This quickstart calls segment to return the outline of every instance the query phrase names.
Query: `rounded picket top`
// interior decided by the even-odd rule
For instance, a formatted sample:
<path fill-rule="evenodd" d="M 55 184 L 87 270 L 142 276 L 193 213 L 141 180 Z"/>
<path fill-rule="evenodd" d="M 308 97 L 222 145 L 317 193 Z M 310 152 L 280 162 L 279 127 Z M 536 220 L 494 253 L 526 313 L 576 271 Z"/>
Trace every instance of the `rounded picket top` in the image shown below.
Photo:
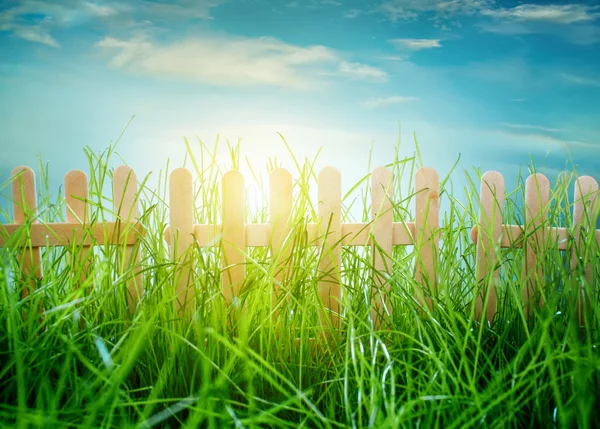
<path fill-rule="evenodd" d="M 327 166 L 322 169 L 319 173 L 318 178 L 318 183 L 322 183 L 330 181 L 336 181 L 341 180 L 341 172 L 336 168 L 331 166 Z"/>
<path fill-rule="evenodd" d="M 526 187 L 533 186 L 535 187 L 537 182 L 537 186 L 542 190 L 549 189 L 550 185 L 549 180 L 544 174 L 540 173 L 534 173 L 529 176 L 526 180 Z"/>
<path fill-rule="evenodd" d="M 22 165 L 23 166 L 18 166 L 13 169 L 11 173 L 11 177 L 13 177 L 13 178 L 18 175 L 22 176 L 35 177 L 35 174 L 32 168 Z"/>
<path fill-rule="evenodd" d="M 416 171 L 415 176 L 415 188 L 417 191 L 423 189 L 429 189 L 429 199 L 435 199 L 439 198 L 439 176 L 437 172 L 434 168 L 430 167 L 421 167 Z"/>
<path fill-rule="evenodd" d="M 271 171 L 270 176 L 270 178 L 271 184 L 279 182 L 287 183 L 292 181 L 292 176 L 290 172 L 286 169 L 282 168 L 275 168 Z"/>
<path fill-rule="evenodd" d="M 138 180 L 135 172 L 131 167 L 127 166 L 120 166 L 115 169 L 114 174 L 114 180 L 129 180 L 129 182 Z"/>
<path fill-rule="evenodd" d="M 224 186 L 229 187 L 244 186 L 244 178 L 241 172 L 237 170 L 230 170 L 224 174 L 222 178 L 222 182 Z"/>
<path fill-rule="evenodd" d="M 88 180 L 86 174 L 80 170 L 72 170 L 65 174 L 64 179 L 65 200 L 67 205 L 66 210 L 66 217 L 68 222 L 86 222 L 89 215 L 87 212 L 87 204 L 86 200 L 88 196 Z"/>
<path fill-rule="evenodd" d="M 593 177 L 589 176 L 582 176 L 577 179 L 576 184 L 576 192 L 581 192 L 581 194 L 585 195 L 589 193 L 594 193 L 598 191 L 599 187 L 598 183 Z"/>
<path fill-rule="evenodd" d="M 192 173 L 186 168 L 176 168 L 171 172 L 170 176 L 170 180 L 173 181 L 181 182 L 186 181 L 192 181 Z"/>
<path fill-rule="evenodd" d="M 120 166 L 115 169 L 113 176 L 113 184 L 114 206 L 117 216 L 118 217 L 122 217 L 129 221 L 137 219 L 139 212 L 137 201 L 137 178 L 136 174 L 132 168 L 128 166 Z"/>
<path fill-rule="evenodd" d="M 492 170 L 485 172 L 482 176 L 482 181 L 485 181 L 491 183 L 504 184 L 504 179 L 503 175 L 499 172 L 494 170 Z"/>

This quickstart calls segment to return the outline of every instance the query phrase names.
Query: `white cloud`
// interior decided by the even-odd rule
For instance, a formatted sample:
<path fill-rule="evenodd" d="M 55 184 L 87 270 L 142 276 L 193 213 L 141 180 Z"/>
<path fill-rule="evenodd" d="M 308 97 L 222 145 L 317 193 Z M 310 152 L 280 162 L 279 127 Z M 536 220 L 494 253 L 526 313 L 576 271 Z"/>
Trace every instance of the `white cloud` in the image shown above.
<path fill-rule="evenodd" d="M 520 129 L 529 129 L 541 131 L 546 132 L 555 133 L 563 131 L 562 129 L 545 127 L 543 126 L 525 124 L 503 123 L 501 124 L 505 126 L 506 127 Z"/>
<path fill-rule="evenodd" d="M 458 14 L 471 15 L 483 9 L 489 8 L 493 2 L 490 0 L 389 0 L 382 3 L 379 8 L 391 21 L 395 22 L 399 20 L 414 19 L 425 13 L 433 13 L 437 18 L 441 17 L 448 18 Z"/>
<path fill-rule="evenodd" d="M 418 100 L 420 99 L 415 97 L 395 96 L 389 96 L 391 97 L 379 98 L 372 98 L 366 101 L 365 104 L 368 107 L 373 108 L 395 104 L 399 104 Z"/>
<path fill-rule="evenodd" d="M 595 20 L 600 14 L 595 11 L 599 8 L 580 4 L 556 5 L 523 4 L 512 8 L 503 8 L 482 10 L 481 13 L 490 17 L 520 21 L 551 22 L 561 24 L 571 24 L 577 22 Z"/>
<path fill-rule="evenodd" d="M 419 39 L 401 38 L 388 40 L 389 42 L 398 48 L 404 48 L 415 51 L 420 50 L 426 49 L 439 48 L 443 45 L 440 44 L 440 39 Z"/>
<path fill-rule="evenodd" d="M 158 45 L 142 37 L 124 40 L 108 37 L 97 43 L 97 47 L 107 54 L 113 67 L 123 69 L 133 73 L 180 78 L 208 84 L 226 86 L 243 86 L 264 85 L 308 90 L 319 84 L 316 78 L 317 74 L 310 66 L 323 66 L 337 59 L 336 53 L 323 46 L 312 46 L 304 47 L 287 44 L 274 38 L 239 38 L 220 36 L 189 39 L 166 45 Z"/>
<path fill-rule="evenodd" d="M 359 63 L 354 63 L 343 61 L 338 65 L 338 70 L 341 74 L 352 78 L 368 80 L 382 82 L 386 82 L 388 79 L 388 74 L 384 71 L 378 68 L 371 66 Z"/>

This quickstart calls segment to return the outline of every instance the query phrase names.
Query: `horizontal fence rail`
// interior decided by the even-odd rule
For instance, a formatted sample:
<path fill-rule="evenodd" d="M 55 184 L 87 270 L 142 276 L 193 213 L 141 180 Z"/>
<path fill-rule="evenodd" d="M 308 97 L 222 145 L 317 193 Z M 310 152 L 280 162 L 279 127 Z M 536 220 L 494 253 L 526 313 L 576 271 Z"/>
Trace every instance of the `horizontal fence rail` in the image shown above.
<path fill-rule="evenodd" d="M 415 297 L 423 306 L 431 308 L 438 291 L 439 242 L 440 238 L 439 207 L 439 178 L 436 171 L 427 167 L 420 168 L 415 175 L 414 199 L 415 221 L 394 223 L 393 178 L 392 171 L 381 166 L 371 173 L 371 222 L 342 223 L 341 173 L 329 166 L 318 174 L 318 221 L 304 226 L 308 244 L 319 248 L 319 274 L 318 295 L 322 305 L 319 317 L 324 333 L 333 334 L 340 325 L 342 295 L 341 282 L 341 253 L 344 246 L 367 246 L 371 247 L 372 285 L 368 301 L 374 326 L 378 328 L 389 322 L 392 311 L 389 277 L 393 274 L 392 253 L 394 246 L 415 246 Z M 164 238 L 169 247 L 171 260 L 177 264 L 175 287 L 177 309 L 182 317 L 190 317 L 196 312 L 193 273 L 198 264 L 191 250 L 195 247 L 218 247 L 221 251 L 221 290 L 227 304 L 237 301 L 246 277 L 246 248 L 267 247 L 276 266 L 273 285 L 273 303 L 284 294 L 283 286 L 292 273 L 286 263 L 291 248 L 285 244 L 292 231 L 293 182 L 290 172 L 280 168 L 271 170 L 269 181 L 270 195 L 269 222 L 261 224 L 246 223 L 245 179 L 239 171 L 228 171 L 221 179 L 221 224 L 194 224 L 194 178 L 189 170 L 179 167 L 169 176 L 169 225 L 164 232 Z M 600 244 L 600 231 L 596 229 L 598 183 L 588 175 L 577 179 L 574 194 L 573 227 L 569 229 L 547 225 L 550 186 L 546 177 L 538 173 L 527 177 L 525 195 L 525 225 L 505 225 L 502 218 L 505 195 L 504 179 L 500 173 L 491 171 L 484 174 L 481 181 L 479 218 L 470 235 L 476 246 L 476 267 L 475 316 L 491 322 L 497 311 L 499 268 L 498 248 L 523 248 L 522 285 L 523 299 L 528 316 L 539 298 L 544 273 L 542 248 L 549 246 L 561 250 L 571 249 L 571 267 L 583 264 L 587 283 L 593 284 L 593 260 L 583 260 L 579 250 L 590 234 Z M 134 312 L 144 292 L 140 264 L 140 252 L 134 248 L 145 232 L 139 223 L 138 186 L 135 172 L 129 167 L 118 167 L 113 174 L 113 193 L 115 220 L 102 223 L 91 222 L 87 178 L 83 172 L 75 170 L 65 174 L 66 223 L 40 223 L 38 219 L 34 171 L 27 167 L 17 167 L 13 172 L 14 223 L 0 226 L 0 247 L 23 247 L 19 260 L 24 281 L 23 298 L 35 289 L 35 280 L 43 276 L 39 249 L 48 246 L 82 246 L 85 251 L 77 254 L 81 264 L 89 266 L 91 247 L 98 245 L 125 245 L 125 251 L 119 260 L 119 270 L 134 266 L 134 274 L 128 284 L 128 301 L 130 313 Z M 591 304 L 591 297 L 582 288 L 578 291 L 577 318 L 583 325 L 585 308 Z M 17 239 L 24 230 L 25 241 Z M 83 272 L 78 284 L 86 280 Z M 577 245 L 568 247 L 569 240 Z"/>

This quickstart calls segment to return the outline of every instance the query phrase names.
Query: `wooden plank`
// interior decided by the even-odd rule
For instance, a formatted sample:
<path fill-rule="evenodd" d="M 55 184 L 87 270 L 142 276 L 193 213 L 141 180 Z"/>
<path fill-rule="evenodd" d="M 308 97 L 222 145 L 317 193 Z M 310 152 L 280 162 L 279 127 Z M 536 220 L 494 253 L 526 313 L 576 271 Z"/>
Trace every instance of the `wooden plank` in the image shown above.
<path fill-rule="evenodd" d="M 522 248 L 524 244 L 524 238 L 525 236 L 524 227 L 520 225 L 503 225 L 503 230 L 501 238 L 501 248 Z M 562 227 L 545 227 L 545 233 L 549 243 L 551 243 L 560 250 L 567 250 L 568 240 L 572 238 L 571 235 L 567 229 Z M 478 228 L 476 224 L 471 230 L 470 238 L 476 244 L 478 237 Z M 600 230 L 597 236 L 597 240 L 600 245 Z"/>
<path fill-rule="evenodd" d="M 341 269 L 341 236 L 342 232 L 341 223 L 342 198 L 341 187 L 341 173 L 333 167 L 326 167 L 318 175 L 318 206 L 321 253 L 319 261 L 319 271 L 320 277 L 318 285 L 320 299 L 323 306 L 319 313 L 322 330 L 326 337 L 330 337 L 338 326 L 341 303 L 340 273 Z"/>
<path fill-rule="evenodd" d="M 366 246 L 370 244 L 371 222 L 367 223 L 342 223 L 342 246 Z M 246 247 L 265 247 L 269 246 L 272 227 L 270 224 L 245 224 Z M 194 236 L 199 247 L 211 247 L 217 245 L 220 239 L 220 235 L 222 227 L 221 224 L 211 225 L 201 224 L 200 225 L 194 225 Z M 415 226 L 414 222 L 393 222 L 393 245 L 414 245 L 413 238 L 415 234 Z M 307 233 L 308 237 L 316 237 L 317 233 L 317 223 L 307 223 Z M 170 245 L 170 229 L 168 226 L 164 232 L 164 240 Z M 312 245 L 318 245 L 316 242 Z"/>
<path fill-rule="evenodd" d="M 37 205 L 35 178 L 35 173 L 31 168 L 24 166 L 14 168 L 11 174 L 13 178 L 12 183 L 13 213 L 15 224 L 22 224 L 29 221 L 32 225 L 37 225 L 38 221 L 36 217 Z M 41 264 L 41 253 L 39 248 L 29 245 L 18 254 L 18 260 L 21 270 L 23 285 L 21 296 L 23 300 L 36 289 L 36 279 L 41 279 L 43 274 Z M 41 313 L 43 309 L 40 299 L 40 305 L 36 310 Z"/>
<path fill-rule="evenodd" d="M 129 167 L 125 166 L 121 166 L 115 169 L 113 176 L 113 199 L 116 221 L 121 224 L 124 235 L 128 235 L 132 232 L 127 226 L 131 223 L 135 223 L 138 219 L 139 215 L 138 200 L 138 187 L 136 173 Z M 121 257 L 119 263 L 119 269 L 120 273 L 125 272 L 127 267 L 132 267 L 133 274 L 131 279 L 127 283 L 127 298 L 130 315 L 133 315 L 140 300 L 143 294 L 143 285 L 142 281 L 139 246 L 126 244 L 124 253 Z"/>
<path fill-rule="evenodd" d="M 391 298 L 389 277 L 392 271 L 393 229 L 393 205 L 391 197 L 393 193 L 393 176 L 391 171 L 384 167 L 378 167 L 373 170 L 371 177 L 372 185 L 371 189 L 372 197 L 372 220 L 371 231 L 372 261 L 373 271 L 372 275 L 373 285 L 370 295 L 371 299 L 371 316 L 375 329 L 379 329 L 384 321 L 389 321 L 392 309 L 390 303 Z"/>
<path fill-rule="evenodd" d="M 499 268 L 495 267 L 496 252 L 495 247 L 500 244 L 503 229 L 502 212 L 504 206 L 505 190 L 504 177 L 497 171 L 488 171 L 482 177 L 480 192 L 480 205 L 479 224 L 484 232 L 479 235 L 476 248 L 476 278 L 479 289 L 476 296 L 475 311 L 475 317 L 480 321 L 485 307 L 487 320 L 490 324 L 497 312 L 497 289 L 499 278 Z M 487 289 L 491 282 L 491 288 Z"/>
<path fill-rule="evenodd" d="M 289 237 L 291 230 L 291 226 L 290 221 L 293 201 L 292 200 L 292 176 L 287 170 L 280 168 L 276 168 L 271 171 L 270 176 L 270 211 L 269 228 L 263 228 L 270 231 L 270 242 L 271 256 L 275 265 L 274 270 L 274 279 L 272 303 L 274 309 L 280 296 L 285 293 L 285 289 L 286 281 L 289 276 L 289 259 L 292 251 L 293 243 L 289 242 L 285 245 L 285 240 Z M 246 246 L 250 247 L 248 233 L 251 229 L 246 224 Z"/>
<path fill-rule="evenodd" d="M 423 167 L 416 171 L 415 184 L 415 232 L 416 236 L 415 243 L 415 250 L 417 254 L 415 278 L 421 289 L 417 288 L 416 297 L 423 306 L 426 301 L 428 306 L 432 309 L 432 301 L 423 290 L 428 289 L 431 295 L 437 295 L 437 259 L 439 244 L 439 235 L 437 231 L 439 227 L 439 180 L 437 172 L 433 169 L 428 167 Z"/>
<path fill-rule="evenodd" d="M 83 171 L 79 170 L 70 170 L 64 177 L 65 200 L 66 206 L 66 219 L 68 223 L 84 225 L 89 223 L 89 214 L 90 208 L 88 202 L 88 182 L 87 177 Z M 76 253 L 69 256 L 71 267 L 76 267 L 79 273 L 78 278 L 75 282 L 75 289 L 83 285 L 85 281 L 90 268 L 91 259 L 93 255 L 92 247 L 76 241 Z"/>
<path fill-rule="evenodd" d="M 525 303 L 526 313 L 528 317 L 532 314 L 535 304 L 533 299 L 536 293 L 540 291 L 544 279 L 543 274 L 543 258 L 544 244 L 546 243 L 545 233 L 546 227 L 543 226 L 547 219 L 550 188 L 549 180 L 539 172 L 528 177 L 526 181 L 525 200 L 525 229 L 526 237 L 523 248 L 524 254 L 522 277 L 523 293 L 523 298 Z M 543 304 L 542 299 L 540 294 L 539 302 L 540 308 Z"/>
<path fill-rule="evenodd" d="M 573 223 L 573 230 L 574 244 L 571 250 L 571 267 L 575 274 L 573 283 L 575 288 L 576 296 L 576 317 L 581 328 L 585 326 L 585 312 L 591 308 L 592 300 L 585 287 L 578 282 L 579 274 L 578 264 L 582 264 L 583 267 L 584 277 L 590 291 L 595 292 L 594 276 L 593 275 L 594 266 L 590 262 L 590 254 L 586 254 L 585 247 L 587 238 L 582 233 L 596 233 L 596 225 L 598 184 L 596 180 L 589 176 L 584 176 L 577 179 L 574 192 Z"/>
<path fill-rule="evenodd" d="M 193 211 L 194 207 L 193 192 L 193 180 L 191 172 L 184 168 L 178 168 L 172 171 L 169 181 L 169 200 L 170 220 L 169 239 L 172 260 L 178 264 L 177 274 L 175 277 L 176 309 L 180 317 L 189 319 L 193 316 L 196 306 L 195 293 L 193 286 L 192 275 L 193 271 L 192 267 L 194 262 L 192 247 L 194 239 Z"/>
<path fill-rule="evenodd" d="M 31 248 L 52 247 L 70 247 L 74 243 L 84 246 L 105 245 L 115 245 L 119 244 L 133 245 L 143 236 L 145 232 L 142 225 L 130 223 L 125 229 L 122 222 L 106 222 L 102 224 L 91 224 L 83 225 L 76 223 L 57 223 L 45 224 L 37 223 L 30 226 Z M 20 228 L 24 228 L 23 224 L 5 224 L 0 226 L 0 247 L 4 247 L 7 243 L 9 237 L 17 233 Z"/>
<path fill-rule="evenodd" d="M 227 303 L 231 303 L 239 297 L 239 293 L 245 279 L 245 200 L 244 180 L 242 174 L 238 171 L 233 170 L 225 173 L 222 179 L 222 228 L 221 237 L 222 259 L 222 291 Z"/>

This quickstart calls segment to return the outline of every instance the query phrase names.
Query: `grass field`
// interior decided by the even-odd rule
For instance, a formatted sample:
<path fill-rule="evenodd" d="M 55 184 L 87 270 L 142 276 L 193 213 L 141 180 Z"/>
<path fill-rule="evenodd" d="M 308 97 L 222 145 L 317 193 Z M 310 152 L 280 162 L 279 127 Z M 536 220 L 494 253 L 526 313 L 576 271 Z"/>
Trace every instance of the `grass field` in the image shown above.
<path fill-rule="evenodd" d="M 198 263 L 193 270 L 198 311 L 193 320 L 179 320 L 172 291 L 178 274 L 161 234 L 168 222 L 166 169 L 152 188 L 141 179 L 141 222 L 149 232 L 140 244 L 145 295 L 132 320 L 128 319 L 125 287 L 133 272 L 131 265 L 117 263 L 123 249 L 116 246 L 98 246 L 88 267 L 68 263 L 70 255 L 84 251 L 80 246 L 43 250 L 44 275 L 35 292 L 22 301 L 15 246 L 0 251 L 0 427 L 150 428 L 155 427 L 257 428 L 261 427 L 390 428 L 537 427 L 590 428 L 600 425 L 600 363 L 597 304 L 588 312 L 587 329 L 582 333 L 574 316 L 572 285 L 579 284 L 583 272 L 569 269 L 569 253 L 550 249 L 543 255 L 546 270 L 544 306 L 526 321 L 520 302 L 521 249 L 499 250 L 501 266 L 498 313 L 491 325 L 473 320 L 475 248 L 468 235 L 477 218 L 478 176 L 472 173 L 471 204 L 462 205 L 445 179 L 441 179 L 441 197 L 450 208 L 441 214 L 441 245 L 438 271 L 442 290 L 431 311 L 421 308 L 414 296 L 413 252 L 408 247 L 396 246 L 393 254 L 394 270 L 390 280 L 394 310 L 389 329 L 373 331 L 365 296 L 372 283 L 368 249 L 346 248 L 342 254 L 344 307 L 339 340 L 328 347 L 309 340 L 319 335 L 317 285 L 319 279 L 317 247 L 308 247 L 301 233 L 303 223 L 316 221 L 316 202 L 308 198 L 316 184 L 312 161 L 295 160 L 292 252 L 289 262 L 293 273 L 274 308 L 271 300 L 274 266 L 266 248 L 249 249 L 242 307 L 234 336 L 226 320 L 232 308 L 226 307 L 220 292 L 220 262 L 218 248 L 193 250 Z M 187 167 L 194 172 L 197 195 L 195 223 L 217 223 L 221 198 L 216 185 L 225 170 L 243 165 L 237 146 L 232 146 L 228 166 L 217 165 L 212 147 L 188 145 Z M 87 151 L 93 220 L 113 219 L 109 187 L 115 155 L 113 146 L 101 153 Z M 390 166 L 398 183 L 394 221 L 408 221 L 412 198 L 399 190 L 410 187 L 420 158 L 417 150 L 414 158 L 396 159 Z M 549 225 L 569 227 L 573 184 L 572 174 L 562 176 L 552 191 Z M 344 201 L 346 221 L 370 221 L 368 180 L 363 180 Z M 44 173 L 40 175 L 40 222 L 64 221 L 64 206 L 60 196 L 50 200 Z M 523 224 L 523 214 L 515 202 L 525 189 L 521 186 L 506 199 L 504 223 Z M 247 222 L 268 222 L 268 206 L 249 205 Z M 591 241 L 587 249 L 593 260 L 600 257 L 597 244 Z M 89 276 L 80 288 L 73 287 L 85 268 Z M 259 187 L 268 171 L 253 170 Z M 45 312 L 44 318 L 34 311 L 41 299 Z M 267 170 L 278 165 L 276 160 L 268 160 Z M 6 182 L 1 192 L 8 197 L 10 188 Z"/>

